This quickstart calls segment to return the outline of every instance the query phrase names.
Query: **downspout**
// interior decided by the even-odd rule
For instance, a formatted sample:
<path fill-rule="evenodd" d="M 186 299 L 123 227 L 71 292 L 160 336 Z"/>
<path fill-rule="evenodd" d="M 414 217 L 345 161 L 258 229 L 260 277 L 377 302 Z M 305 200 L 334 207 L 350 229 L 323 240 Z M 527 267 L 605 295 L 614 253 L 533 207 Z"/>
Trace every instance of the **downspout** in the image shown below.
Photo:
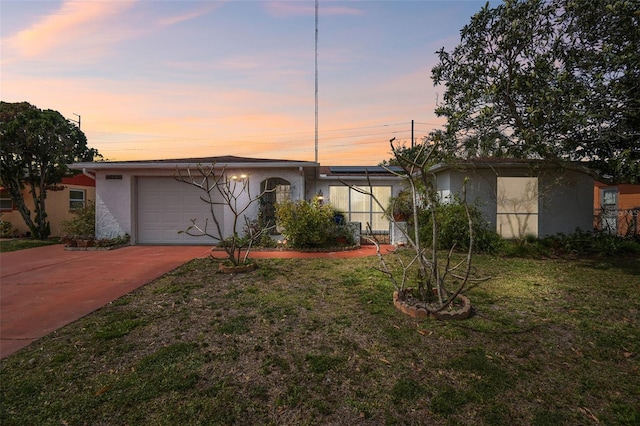
<path fill-rule="evenodd" d="M 87 171 L 86 168 L 83 167 L 82 169 L 82 173 L 86 176 L 94 180 L 96 180 L 96 176 Z"/>

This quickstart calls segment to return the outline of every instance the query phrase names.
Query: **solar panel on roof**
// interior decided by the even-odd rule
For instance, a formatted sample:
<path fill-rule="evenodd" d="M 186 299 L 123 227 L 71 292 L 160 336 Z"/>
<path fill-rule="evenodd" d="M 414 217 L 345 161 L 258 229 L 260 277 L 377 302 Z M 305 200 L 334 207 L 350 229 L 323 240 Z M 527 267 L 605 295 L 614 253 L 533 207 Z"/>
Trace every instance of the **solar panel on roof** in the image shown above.
<path fill-rule="evenodd" d="M 377 173 L 390 173 L 386 168 L 379 166 L 330 166 L 329 171 L 333 174 L 354 174 Z M 403 170 L 397 166 L 392 166 L 388 168 L 393 171 L 399 172 Z"/>

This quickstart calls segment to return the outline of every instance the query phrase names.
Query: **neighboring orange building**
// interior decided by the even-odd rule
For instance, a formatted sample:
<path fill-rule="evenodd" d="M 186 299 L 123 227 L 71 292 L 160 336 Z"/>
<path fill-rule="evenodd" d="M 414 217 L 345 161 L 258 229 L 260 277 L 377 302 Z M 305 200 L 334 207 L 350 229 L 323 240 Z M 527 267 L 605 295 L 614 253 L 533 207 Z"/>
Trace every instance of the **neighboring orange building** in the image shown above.
<path fill-rule="evenodd" d="M 622 236 L 640 235 L 640 185 L 625 184 L 615 185 L 608 185 L 600 182 L 596 182 L 594 188 L 594 197 L 595 229 L 608 230 Z"/>
<path fill-rule="evenodd" d="M 95 181 L 82 173 L 72 177 L 65 178 L 52 189 L 47 191 L 47 197 L 45 203 L 47 213 L 51 228 L 51 237 L 58 237 L 62 235 L 62 221 L 73 218 L 73 210 L 84 205 L 87 200 L 95 201 Z M 11 223 L 13 235 L 20 236 L 28 235 L 29 230 L 19 212 L 14 206 L 5 189 L 0 187 L 0 220 Z M 23 193 L 26 205 L 33 214 L 34 208 L 33 200 L 29 188 L 25 186 Z"/>

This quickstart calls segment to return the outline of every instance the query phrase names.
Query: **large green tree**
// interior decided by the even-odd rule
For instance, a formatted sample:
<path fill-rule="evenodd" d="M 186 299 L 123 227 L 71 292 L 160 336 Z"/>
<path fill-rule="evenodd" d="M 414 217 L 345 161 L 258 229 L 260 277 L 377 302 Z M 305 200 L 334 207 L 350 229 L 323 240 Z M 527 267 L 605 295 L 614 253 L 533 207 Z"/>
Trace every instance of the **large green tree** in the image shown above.
<path fill-rule="evenodd" d="M 67 164 L 77 161 L 92 161 L 95 156 L 99 156 L 97 150 L 87 147 L 87 140 L 83 132 L 73 123 L 63 117 L 59 112 L 51 110 L 42 110 L 26 102 L 14 103 L 0 102 L 0 180 L 34 237 L 41 239 L 47 238 L 51 233 L 45 206 L 47 190 L 50 186 L 60 182 L 63 176 L 68 173 Z M 34 217 L 25 202 L 22 191 L 25 185 L 29 188 L 29 192 L 32 198 L 35 212 Z"/>
<path fill-rule="evenodd" d="M 640 182 L 640 2 L 633 0 L 507 0 L 494 7 L 484 6 L 461 31 L 461 42 L 450 52 L 438 50 L 439 62 L 432 70 L 433 83 L 445 87 L 442 101 L 436 109 L 437 115 L 447 118 L 446 141 L 462 156 L 495 156 L 543 159 L 565 163 L 569 161 L 587 161 L 601 179 L 616 182 Z"/>

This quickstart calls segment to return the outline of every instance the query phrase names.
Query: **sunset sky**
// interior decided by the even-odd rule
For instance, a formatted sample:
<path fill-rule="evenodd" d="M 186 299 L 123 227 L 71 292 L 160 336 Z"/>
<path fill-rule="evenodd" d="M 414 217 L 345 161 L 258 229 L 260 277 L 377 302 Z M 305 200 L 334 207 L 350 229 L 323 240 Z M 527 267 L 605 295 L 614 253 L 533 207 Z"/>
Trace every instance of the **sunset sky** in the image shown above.
<path fill-rule="evenodd" d="M 134 160 L 228 155 L 314 161 L 315 100 L 314 95 L 315 13 L 314 0 L 286 1 L 190 1 L 131 0 L 1 1 L 1 100 L 8 102 L 26 101 L 43 109 L 53 109 L 76 121 L 79 116 L 90 146 L 98 149 L 107 160 Z M 318 82 L 319 86 L 319 162 L 324 165 L 374 165 L 390 157 L 388 140 L 394 137 L 410 144 L 411 120 L 415 121 L 416 140 L 444 123 L 432 113 L 443 87 L 433 87 L 429 72 L 437 60 L 435 52 L 441 47 L 451 50 L 459 41 L 459 31 L 486 1 L 333 1 L 319 0 Z"/>

